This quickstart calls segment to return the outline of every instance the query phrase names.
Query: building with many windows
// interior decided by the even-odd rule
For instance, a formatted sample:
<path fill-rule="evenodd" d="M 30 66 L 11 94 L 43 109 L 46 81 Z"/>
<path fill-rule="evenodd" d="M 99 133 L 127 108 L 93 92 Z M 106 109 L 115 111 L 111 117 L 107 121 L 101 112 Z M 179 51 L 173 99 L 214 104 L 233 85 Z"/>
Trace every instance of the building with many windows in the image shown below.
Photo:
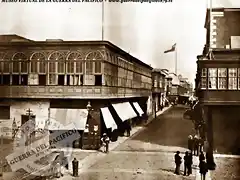
<path fill-rule="evenodd" d="M 167 91 L 167 80 L 166 78 L 168 74 L 168 70 L 166 69 L 158 69 L 156 68 L 152 70 L 152 86 L 153 84 L 152 91 L 152 101 L 153 107 L 152 112 L 156 113 L 158 111 L 165 106 L 165 103 Z"/>
<path fill-rule="evenodd" d="M 36 130 L 44 128 L 46 121 L 50 122 L 49 126 L 49 130 L 53 131 L 58 130 L 63 130 L 66 124 L 73 122 L 81 133 L 80 146 L 87 149 L 98 149 L 100 142 L 100 137 L 103 132 L 108 132 L 110 137 L 112 131 L 121 129 L 122 123 L 130 119 L 138 118 L 146 113 L 150 102 L 152 83 L 152 77 L 151 79 L 152 68 L 146 64 L 120 49 L 120 48 L 107 41 L 68 41 L 49 39 L 45 41 L 34 41 L 15 35 L 0 35 L 0 116 L 1 126 L 11 126 L 14 121 L 19 127 L 26 122 L 30 117 L 35 120 Z M 12 136 L 11 132 L 5 135 Z"/>
<path fill-rule="evenodd" d="M 207 134 L 207 138 L 209 145 L 208 151 L 211 156 L 208 161 L 212 165 L 213 169 L 215 165 L 212 154 L 214 150 L 223 153 L 227 153 L 240 154 L 240 135 L 239 131 L 240 121 L 238 114 L 240 110 L 240 52 L 240 9 L 232 9 L 216 8 L 211 11 L 213 12 L 207 11 L 205 27 L 207 31 L 206 44 L 202 54 L 197 57 L 196 94 L 198 97 L 203 110 L 203 118 L 206 122 Z"/>

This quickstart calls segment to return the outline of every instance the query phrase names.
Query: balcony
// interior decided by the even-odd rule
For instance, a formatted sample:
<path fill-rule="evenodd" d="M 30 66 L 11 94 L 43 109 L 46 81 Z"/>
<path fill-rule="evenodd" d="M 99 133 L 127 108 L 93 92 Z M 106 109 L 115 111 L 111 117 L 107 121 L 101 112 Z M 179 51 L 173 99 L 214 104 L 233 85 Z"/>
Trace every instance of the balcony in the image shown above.
<path fill-rule="evenodd" d="M 73 99 L 92 99 L 90 98 L 99 99 L 121 98 L 142 97 L 146 97 L 150 96 L 151 92 L 150 90 L 142 89 L 134 89 L 117 87 L 95 86 L 0 86 L 0 98 L 37 98 L 50 99 L 54 98 Z"/>
<path fill-rule="evenodd" d="M 240 91 L 238 90 L 197 90 L 197 95 L 199 98 L 200 102 L 201 102 L 205 105 L 239 105 L 240 103 Z"/>

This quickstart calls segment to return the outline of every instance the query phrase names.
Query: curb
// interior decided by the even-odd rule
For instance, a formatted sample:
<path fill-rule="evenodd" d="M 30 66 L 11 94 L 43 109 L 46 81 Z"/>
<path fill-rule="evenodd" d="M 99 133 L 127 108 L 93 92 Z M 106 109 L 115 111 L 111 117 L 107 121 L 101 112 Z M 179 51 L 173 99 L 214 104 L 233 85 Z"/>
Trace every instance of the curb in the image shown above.
<path fill-rule="evenodd" d="M 226 154 L 214 154 L 212 155 L 216 158 L 233 158 L 240 159 L 240 155 L 236 155 Z"/>

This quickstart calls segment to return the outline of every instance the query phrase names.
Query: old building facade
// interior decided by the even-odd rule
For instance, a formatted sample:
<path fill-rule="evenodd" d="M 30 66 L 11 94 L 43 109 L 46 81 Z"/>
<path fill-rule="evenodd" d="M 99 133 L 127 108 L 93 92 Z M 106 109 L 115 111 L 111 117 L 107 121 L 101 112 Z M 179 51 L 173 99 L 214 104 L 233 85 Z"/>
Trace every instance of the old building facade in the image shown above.
<path fill-rule="evenodd" d="M 207 134 L 207 138 L 209 145 L 208 151 L 211 155 L 208 161 L 214 169 L 215 165 L 214 160 L 212 155 L 214 150 L 215 151 L 223 153 L 240 154 L 240 135 L 239 131 L 240 123 L 240 117 L 237 115 L 240 109 L 240 78 L 240 68 L 239 64 L 240 60 L 240 29 L 239 25 L 240 21 L 240 9 L 226 9 L 218 8 L 207 12 L 205 27 L 207 30 L 206 44 L 202 55 L 198 55 L 196 82 L 196 95 L 198 96 L 203 112 L 203 118 L 206 122 Z"/>
<path fill-rule="evenodd" d="M 167 93 L 167 80 L 166 78 L 168 74 L 168 70 L 164 69 L 158 69 L 156 68 L 152 70 L 152 102 L 153 106 L 152 108 L 152 112 L 155 113 L 165 106 L 166 97 Z"/>
<path fill-rule="evenodd" d="M 152 77 L 151 79 L 152 68 L 148 65 L 130 55 L 111 43 L 106 41 L 68 41 L 56 40 L 34 41 L 15 35 L 2 35 L 0 38 L 0 96 L 1 101 L 0 112 L 1 110 L 0 120 L 5 126 L 9 126 L 15 121 L 17 126 L 21 126 L 27 119 L 29 109 L 36 123 L 36 129 L 44 128 L 46 120 L 54 120 L 64 125 L 73 122 L 81 133 L 81 147 L 88 149 L 95 149 L 99 148 L 101 134 L 106 131 L 118 129 L 122 122 L 147 114 L 147 110 L 151 99 Z M 64 129 L 64 126 L 59 126 L 57 130 L 55 126 L 48 125 L 51 131 Z M 12 136 L 10 132 L 6 135 Z"/>
<path fill-rule="evenodd" d="M 174 73 L 169 73 L 169 77 L 172 79 L 171 84 L 171 88 L 168 95 L 171 102 L 173 102 L 177 99 L 178 99 L 178 103 L 185 103 L 190 95 L 191 88 L 190 83 L 189 83 L 187 78 L 183 78 L 182 75 L 178 75 Z"/>

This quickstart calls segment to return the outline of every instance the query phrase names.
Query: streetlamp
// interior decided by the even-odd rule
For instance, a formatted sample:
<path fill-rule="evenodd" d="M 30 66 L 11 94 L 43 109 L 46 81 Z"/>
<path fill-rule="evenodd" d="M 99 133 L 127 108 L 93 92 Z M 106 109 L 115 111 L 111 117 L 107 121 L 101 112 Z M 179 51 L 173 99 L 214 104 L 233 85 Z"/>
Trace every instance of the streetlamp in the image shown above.
<path fill-rule="evenodd" d="M 88 103 L 86 107 L 88 112 L 88 114 L 87 121 L 88 119 L 89 117 L 90 119 L 90 113 L 92 109 L 92 106 L 89 100 Z M 90 130 L 91 130 L 89 125 L 88 124 L 89 131 L 87 131 L 91 134 L 93 134 L 92 139 L 93 141 L 90 146 L 94 147 L 95 145 L 95 134 L 94 133 L 96 132 L 90 132 Z"/>

